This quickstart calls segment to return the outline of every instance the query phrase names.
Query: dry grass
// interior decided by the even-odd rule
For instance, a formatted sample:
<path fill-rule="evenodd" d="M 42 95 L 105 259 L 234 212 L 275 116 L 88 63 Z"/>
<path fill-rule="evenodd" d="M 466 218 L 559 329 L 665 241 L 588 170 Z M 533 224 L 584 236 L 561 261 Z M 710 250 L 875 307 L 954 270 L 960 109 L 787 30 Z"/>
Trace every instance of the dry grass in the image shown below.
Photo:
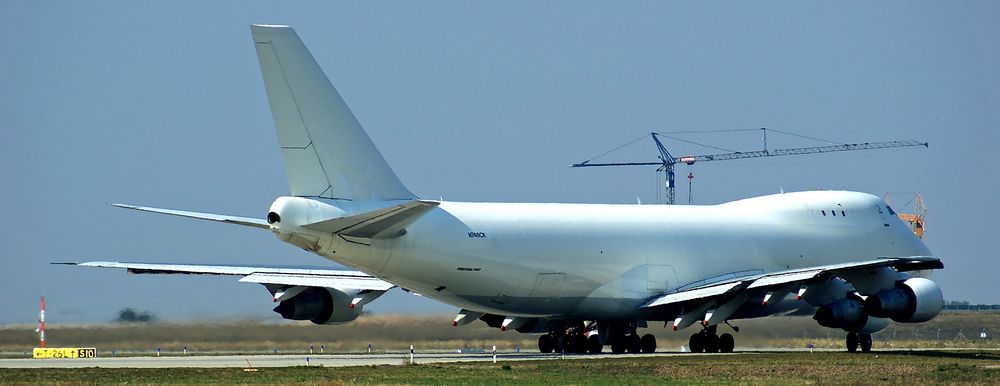
<path fill-rule="evenodd" d="M 308 352 L 310 344 L 319 352 L 321 345 L 328 352 L 364 352 L 370 342 L 375 351 L 403 351 L 412 343 L 422 350 L 453 350 L 461 348 L 487 348 L 495 344 L 501 350 L 534 350 L 538 338 L 534 335 L 498 331 L 479 322 L 460 327 L 451 327 L 451 315 L 424 316 L 371 315 L 345 325 L 319 326 L 308 323 L 269 323 L 233 321 L 186 324 L 173 323 L 86 325 L 48 325 L 47 335 L 49 346 L 97 347 L 103 354 L 111 351 L 152 352 L 159 346 L 164 353 L 180 353 L 186 345 L 190 353 L 218 351 L 241 352 Z M 980 329 L 986 328 L 988 333 L 1000 333 L 1000 313 L 945 313 L 931 322 L 913 325 L 892 323 L 889 328 L 875 335 L 875 347 L 881 349 L 927 348 L 1000 348 L 1000 340 L 983 340 L 978 338 Z M 808 317 L 780 317 L 740 321 L 741 332 L 735 335 L 739 347 L 755 347 L 804 348 L 810 342 L 818 348 L 843 348 L 843 331 L 820 327 Z M 29 352 L 37 343 L 34 326 L 0 326 L 0 351 L 11 353 Z M 652 325 L 646 331 L 656 334 L 659 348 L 666 351 L 680 350 L 696 327 L 674 333 L 660 324 Z M 968 339 L 955 339 L 960 330 Z M 720 332 L 729 332 L 729 327 L 721 327 Z"/>

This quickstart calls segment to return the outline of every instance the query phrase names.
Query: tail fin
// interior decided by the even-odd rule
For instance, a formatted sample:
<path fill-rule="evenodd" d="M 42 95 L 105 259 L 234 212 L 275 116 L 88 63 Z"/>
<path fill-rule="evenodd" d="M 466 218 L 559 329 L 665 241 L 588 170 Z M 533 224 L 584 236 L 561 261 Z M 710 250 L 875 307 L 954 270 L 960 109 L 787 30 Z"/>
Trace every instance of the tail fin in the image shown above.
<path fill-rule="evenodd" d="M 252 25 L 251 29 L 274 121 L 292 195 L 357 200 L 377 200 L 412 199 L 417 198 L 404 187 L 369 138 L 350 110 L 293 29 L 287 26 Z"/>

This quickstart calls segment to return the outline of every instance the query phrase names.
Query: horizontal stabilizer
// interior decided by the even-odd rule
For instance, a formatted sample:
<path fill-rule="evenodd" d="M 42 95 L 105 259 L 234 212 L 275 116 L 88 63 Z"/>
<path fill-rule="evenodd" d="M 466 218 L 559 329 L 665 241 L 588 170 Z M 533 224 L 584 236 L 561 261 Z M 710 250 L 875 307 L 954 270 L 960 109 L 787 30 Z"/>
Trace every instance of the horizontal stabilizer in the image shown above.
<path fill-rule="evenodd" d="M 303 227 L 320 231 L 362 238 L 393 238 L 398 237 L 403 229 L 424 214 L 436 207 L 440 203 L 432 201 L 414 200 L 404 204 L 351 216 L 322 221 L 304 225 Z"/>
<path fill-rule="evenodd" d="M 189 218 L 229 223 L 238 225 L 255 227 L 269 229 L 270 227 L 266 220 L 217 214 L 196 212 L 167 209 L 147 207 L 113 203 L 109 205 L 121 208 L 164 214 Z"/>

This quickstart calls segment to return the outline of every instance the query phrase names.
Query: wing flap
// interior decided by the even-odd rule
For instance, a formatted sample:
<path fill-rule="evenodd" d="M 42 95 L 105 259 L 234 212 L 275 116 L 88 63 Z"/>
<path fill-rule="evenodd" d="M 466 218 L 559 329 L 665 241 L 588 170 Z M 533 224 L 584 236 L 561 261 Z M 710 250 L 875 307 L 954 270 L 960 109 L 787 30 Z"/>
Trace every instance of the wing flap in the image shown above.
<path fill-rule="evenodd" d="M 243 277 L 238 281 L 242 282 L 255 283 L 267 285 L 274 285 L 334 288 L 339 290 L 348 289 L 381 291 L 385 291 L 394 287 L 394 285 L 373 277 L 349 277 L 325 275 L 312 275 L 280 273 L 254 273 Z"/>
<path fill-rule="evenodd" d="M 654 307 L 662 305 L 679 303 L 691 300 L 716 296 L 724 294 L 743 284 L 741 281 L 719 284 L 665 295 L 655 299 L 641 307 Z"/>

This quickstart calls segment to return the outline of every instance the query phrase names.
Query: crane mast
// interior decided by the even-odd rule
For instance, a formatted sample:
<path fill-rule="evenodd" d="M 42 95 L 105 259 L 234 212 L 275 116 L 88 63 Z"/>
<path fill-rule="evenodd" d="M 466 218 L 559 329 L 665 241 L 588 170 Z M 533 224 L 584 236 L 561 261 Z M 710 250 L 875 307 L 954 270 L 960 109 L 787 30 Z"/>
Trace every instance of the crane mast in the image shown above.
<path fill-rule="evenodd" d="M 761 128 L 763 135 L 764 149 L 756 151 L 720 153 L 713 154 L 675 157 L 669 152 L 660 139 L 661 134 L 654 132 L 649 134 L 656 146 L 659 153 L 658 161 L 648 162 L 592 163 L 592 159 L 571 165 L 573 167 L 600 167 L 623 166 L 660 166 L 657 170 L 665 172 L 666 178 L 666 198 L 667 204 L 675 204 L 675 166 L 679 163 L 690 165 L 700 162 L 733 160 L 754 158 L 817 154 L 822 153 L 910 147 L 919 146 L 928 147 L 928 143 L 911 140 L 841 144 L 808 147 L 788 148 L 769 150 L 766 143 L 767 128 Z"/>

